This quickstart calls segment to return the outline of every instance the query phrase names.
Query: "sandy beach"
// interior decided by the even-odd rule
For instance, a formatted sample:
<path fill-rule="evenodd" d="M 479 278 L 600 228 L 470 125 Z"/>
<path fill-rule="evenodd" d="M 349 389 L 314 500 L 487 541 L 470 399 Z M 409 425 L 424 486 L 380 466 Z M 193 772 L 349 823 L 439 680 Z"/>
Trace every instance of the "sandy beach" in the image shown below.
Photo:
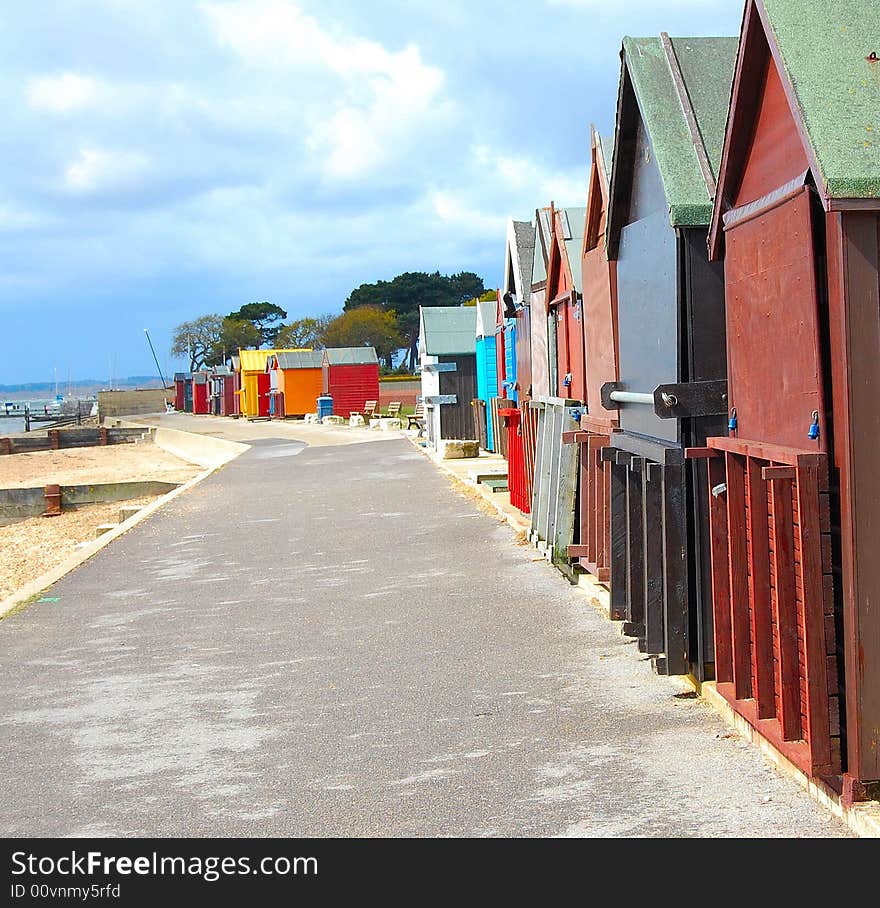
<path fill-rule="evenodd" d="M 175 483 L 184 483 L 202 471 L 201 467 L 183 460 L 154 445 L 114 445 L 107 447 L 77 448 L 0 456 L 0 488 L 29 488 L 53 483 L 63 485 L 81 485 L 131 480 L 156 480 Z M 97 504 L 66 511 L 59 516 L 50 518 L 36 517 L 0 527 L 0 601 L 62 562 L 73 552 L 77 544 L 94 539 L 95 530 L 100 524 L 117 522 L 120 508 L 124 506 L 143 506 L 155 500 L 156 495 L 107 504 Z"/>

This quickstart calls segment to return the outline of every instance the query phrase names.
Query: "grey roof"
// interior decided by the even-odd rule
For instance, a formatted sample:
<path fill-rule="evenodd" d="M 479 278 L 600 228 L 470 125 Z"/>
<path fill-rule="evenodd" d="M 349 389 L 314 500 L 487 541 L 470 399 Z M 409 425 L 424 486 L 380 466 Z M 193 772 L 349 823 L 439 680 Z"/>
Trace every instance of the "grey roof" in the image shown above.
<path fill-rule="evenodd" d="M 519 284 L 517 288 L 518 302 L 522 305 L 528 305 L 530 301 L 530 292 L 533 268 L 533 260 L 535 252 L 535 232 L 534 225 L 530 222 L 523 222 L 513 221 L 513 225 L 519 270 Z M 523 292 L 518 292 L 521 287 Z"/>
<path fill-rule="evenodd" d="M 610 186 L 614 144 L 614 136 L 603 136 L 599 135 L 598 139 L 607 182 Z"/>
<path fill-rule="evenodd" d="M 450 355 L 474 353 L 476 348 L 475 332 L 477 311 L 475 306 L 467 307 L 420 307 L 422 325 L 423 351 L 429 355 Z"/>
<path fill-rule="evenodd" d="M 494 336 L 497 310 L 497 301 L 484 301 L 477 304 L 479 311 L 479 316 L 476 321 L 476 328 L 478 331 L 482 324 L 483 333 L 477 336 Z"/>
<path fill-rule="evenodd" d="M 174 375 L 174 381 L 183 381 L 188 380 L 192 378 L 192 373 L 188 372 L 175 372 Z"/>
<path fill-rule="evenodd" d="M 327 348 L 324 352 L 326 360 L 330 365 L 343 365 L 374 364 L 378 364 L 378 358 L 374 347 Z"/>
<path fill-rule="evenodd" d="M 549 208 L 541 208 L 536 211 L 535 234 L 532 276 L 532 286 L 536 285 L 546 281 L 546 267 L 551 233 L 549 215 Z"/>
<path fill-rule="evenodd" d="M 216 376 L 224 376 L 231 375 L 231 371 L 228 366 L 224 365 L 218 365 L 213 368 L 213 374 Z"/>
<path fill-rule="evenodd" d="M 563 238 L 563 243 L 568 261 L 574 287 L 579 292 L 583 292 L 582 279 L 581 256 L 586 218 L 586 207 L 579 208 L 566 208 L 557 210 L 568 229 Z"/>
<path fill-rule="evenodd" d="M 323 359 L 323 355 L 322 351 L 288 351 L 275 354 L 279 368 L 283 370 L 302 369 L 318 369 L 322 367 Z"/>

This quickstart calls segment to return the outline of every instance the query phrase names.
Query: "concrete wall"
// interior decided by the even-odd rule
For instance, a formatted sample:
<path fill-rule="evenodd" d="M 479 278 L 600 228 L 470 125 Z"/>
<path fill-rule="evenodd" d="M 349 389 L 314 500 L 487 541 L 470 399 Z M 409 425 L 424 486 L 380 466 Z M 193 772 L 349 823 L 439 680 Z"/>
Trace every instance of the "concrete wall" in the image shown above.
<path fill-rule="evenodd" d="M 417 379 L 410 381 L 383 382 L 380 377 L 379 388 L 379 403 L 384 410 L 391 401 L 400 401 L 404 407 L 414 407 L 417 398 L 421 393 L 421 382 Z"/>
<path fill-rule="evenodd" d="M 133 390 L 104 391 L 98 392 L 98 402 L 99 416 L 102 420 L 111 417 L 123 416 L 153 413 L 160 413 L 165 411 L 165 400 L 174 401 L 174 389 L 135 389 Z"/>
<path fill-rule="evenodd" d="M 182 459 L 209 469 L 215 469 L 230 461 L 248 449 L 249 445 L 210 436 L 202 435 L 161 427 L 155 428 L 154 441 L 157 446 Z M 132 427 L 138 424 L 119 420 L 118 425 L 125 427 Z"/>
<path fill-rule="evenodd" d="M 151 495 L 163 495 L 176 488 L 181 484 L 152 480 L 135 480 L 87 485 L 66 485 L 61 487 L 61 502 L 63 510 L 74 509 L 91 504 L 123 501 Z M 46 502 L 43 487 L 19 489 L 0 489 L 0 526 L 16 520 L 41 515 L 46 509 Z"/>

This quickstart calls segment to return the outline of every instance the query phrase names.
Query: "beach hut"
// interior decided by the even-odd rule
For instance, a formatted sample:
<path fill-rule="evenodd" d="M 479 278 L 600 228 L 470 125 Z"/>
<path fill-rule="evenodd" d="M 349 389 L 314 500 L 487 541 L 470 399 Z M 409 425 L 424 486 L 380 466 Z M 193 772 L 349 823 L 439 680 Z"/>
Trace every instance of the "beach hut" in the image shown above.
<path fill-rule="evenodd" d="M 333 398 L 333 414 L 349 418 L 352 412 L 363 413 L 365 401 L 372 400 L 379 400 L 379 365 L 376 350 L 372 347 L 331 348 L 324 349 L 322 362 L 323 378 L 323 393 Z"/>
<path fill-rule="evenodd" d="M 509 331 L 513 339 L 512 346 L 513 362 L 510 371 L 514 381 L 513 391 L 518 396 L 514 399 L 529 399 L 532 394 L 531 331 L 531 280 L 535 247 L 535 226 L 530 222 L 522 222 L 509 219 L 507 226 L 502 302 L 506 311 Z"/>
<path fill-rule="evenodd" d="M 208 412 L 213 415 L 224 416 L 230 414 L 233 403 L 233 378 L 232 371 L 228 365 L 219 365 L 212 368 L 208 373 Z"/>
<path fill-rule="evenodd" d="M 194 373 L 192 377 L 192 413 L 199 415 L 208 415 L 210 412 L 209 383 L 210 373 L 208 370 L 201 370 Z"/>
<path fill-rule="evenodd" d="M 546 301 L 546 283 L 551 234 L 551 224 L 550 207 L 536 209 L 534 226 L 535 232 L 533 248 L 529 324 L 531 339 L 530 347 L 531 367 L 531 394 L 533 398 L 550 396 L 556 385 L 556 377 L 550 372 L 550 323 L 554 323 L 554 333 L 552 347 L 555 351 L 555 320 L 548 317 Z"/>
<path fill-rule="evenodd" d="M 495 370 L 497 385 L 497 395 L 490 398 L 487 413 L 487 420 L 491 425 L 494 452 L 507 459 L 508 453 L 508 434 L 505 420 L 500 411 L 515 405 L 515 402 L 507 397 L 508 389 L 516 382 L 511 380 L 511 351 L 507 348 L 511 339 L 506 331 L 505 303 L 502 298 L 502 292 L 499 288 L 495 291 L 494 314 L 494 330 Z M 510 321 L 515 325 L 515 321 L 511 317 Z M 515 358 L 513 369 L 515 373 Z"/>
<path fill-rule="evenodd" d="M 483 448 L 489 451 L 495 451 L 491 411 L 491 400 L 498 396 L 498 385 L 495 330 L 496 318 L 496 303 L 492 301 L 483 301 L 476 304 L 476 324 L 475 339 L 477 396 L 473 401 L 476 432 Z"/>
<path fill-rule="evenodd" d="M 192 412 L 192 374 L 188 372 L 178 372 L 174 374 L 175 396 L 175 410 L 182 412 Z"/>
<path fill-rule="evenodd" d="M 420 324 L 419 347 L 421 370 L 422 395 L 425 406 L 427 435 L 429 443 L 439 450 L 441 442 L 449 439 L 472 440 L 474 431 L 471 403 L 476 396 L 476 360 L 475 349 L 476 307 L 420 307 Z"/>
<path fill-rule="evenodd" d="M 231 402 L 227 404 L 227 414 L 236 418 L 241 417 L 242 382 L 240 356 L 234 355 L 230 358 L 229 365 L 232 376 L 231 390 L 228 392 L 232 395 Z"/>
<path fill-rule="evenodd" d="M 600 458 L 601 449 L 610 445 L 610 437 L 618 423 L 616 406 L 607 410 L 601 402 L 601 388 L 604 383 L 618 381 L 617 333 L 616 262 L 608 260 L 606 245 L 606 227 L 613 140 L 601 138 L 594 127 L 591 132 L 591 164 L 581 263 L 582 277 L 582 314 L 584 330 L 584 392 L 587 409 L 581 414 L 578 430 L 570 440 L 580 445 L 576 539 L 569 549 L 569 556 L 601 582 L 610 580 L 610 464 Z"/>
<path fill-rule="evenodd" d="M 503 397 L 497 414 L 503 422 L 502 432 L 508 464 L 508 481 L 511 503 L 527 514 L 531 509 L 531 481 L 537 413 L 528 408 L 532 393 L 531 320 L 531 280 L 535 250 L 535 227 L 529 222 L 520 222 L 510 219 L 507 228 L 503 284 L 498 315 L 499 327 L 503 326 L 504 354 L 504 376 L 498 390 Z M 540 319 L 547 320 L 544 310 L 537 314 Z"/>
<path fill-rule="evenodd" d="M 657 671 L 707 678 L 712 676 L 713 649 L 706 482 L 700 470 L 685 468 L 684 448 L 725 432 L 726 412 L 723 275 L 720 265 L 708 261 L 706 244 L 737 44 L 736 38 L 670 38 L 664 34 L 657 38 L 624 38 L 609 205 L 608 254 L 617 267 L 619 379 L 603 385 L 601 403 L 605 409 L 619 408 L 619 428 L 602 454 L 612 462 L 611 593 L 614 616 L 626 620 L 625 629 L 653 659 Z"/>
<path fill-rule="evenodd" d="M 532 401 L 529 409 L 536 412 L 536 449 L 532 509 L 532 540 L 547 548 L 554 563 L 573 579 L 572 556 L 569 549 L 576 541 L 574 516 L 576 499 L 579 449 L 573 446 L 573 436 L 584 401 L 584 339 L 581 288 L 581 260 L 585 215 L 584 208 L 557 209 L 551 204 L 549 217 L 550 233 L 544 295 L 553 345 L 549 351 L 551 371 L 557 383 L 551 395 L 541 396 Z"/>
<path fill-rule="evenodd" d="M 496 358 L 499 380 L 499 395 L 514 402 L 518 400 L 517 352 L 517 339 L 515 309 L 515 302 L 511 294 L 506 297 L 499 290 L 496 295 Z"/>
<path fill-rule="evenodd" d="M 270 377 L 266 367 L 269 356 L 278 353 L 304 352 L 300 349 L 286 348 L 284 349 L 240 349 L 239 360 L 241 378 L 238 393 L 240 400 L 240 414 L 250 419 L 270 417 Z"/>
<path fill-rule="evenodd" d="M 865 797 L 868 784 L 880 780 L 880 565 L 875 552 L 880 513 L 876 451 L 880 430 L 880 78 L 880 2 L 799 3 L 794 0 L 748 0 L 745 11 L 710 238 L 711 256 L 723 259 L 726 287 L 730 433 L 708 438 L 705 449 L 689 452 L 709 462 L 717 689 L 760 734 L 810 777 L 830 777 L 846 803 Z"/>
<path fill-rule="evenodd" d="M 550 350 L 552 357 L 555 352 L 557 384 L 555 391 L 556 396 L 585 403 L 585 387 L 584 324 L 582 308 L 582 271 L 581 260 L 586 208 L 568 208 L 556 209 L 551 206 L 551 238 L 546 283 L 546 297 L 548 310 L 555 323 L 555 350 Z"/>
<path fill-rule="evenodd" d="M 241 349 L 239 353 L 240 371 L 240 388 L 238 392 L 240 400 L 240 414 L 247 418 L 269 417 L 269 390 L 270 382 L 266 367 L 268 356 L 275 351 Z"/>
<path fill-rule="evenodd" d="M 277 352 L 268 355 L 266 368 L 270 381 L 270 414 L 277 418 L 301 417 L 317 411 L 317 398 L 322 394 L 323 382 L 323 351 L 304 350 L 305 351 Z"/>

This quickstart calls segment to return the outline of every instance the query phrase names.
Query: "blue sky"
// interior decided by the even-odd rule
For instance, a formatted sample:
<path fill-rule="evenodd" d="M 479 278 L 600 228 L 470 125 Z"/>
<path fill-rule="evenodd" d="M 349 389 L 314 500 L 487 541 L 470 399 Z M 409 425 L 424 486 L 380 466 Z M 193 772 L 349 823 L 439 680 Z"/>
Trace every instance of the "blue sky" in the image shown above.
<path fill-rule="evenodd" d="M 669 32 L 674 35 L 737 34 L 741 16 L 740 0 L 531 0 L 447 0 L 440 2 L 349 0 L 55 0 L 50 4 L 5 4 L 0 31 L 5 77 L 0 84 L 4 123 L 0 139 L 0 384 L 72 377 L 145 374 L 155 371 L 141 329 L 149 328 L 164 368 L 174 369 L 168 350 L 174 325 L 203 313 L 230 311 L 249 301 L 269 299 L 296 316 L 339 310 L 352 287 L 409 270 L 476 271 L 493 287 L 501 278 L 506 217 L 528 218 L 541 204 L 583 205 L 586 192 L 589 124 L 612 130 L 622 36 Z"/>

